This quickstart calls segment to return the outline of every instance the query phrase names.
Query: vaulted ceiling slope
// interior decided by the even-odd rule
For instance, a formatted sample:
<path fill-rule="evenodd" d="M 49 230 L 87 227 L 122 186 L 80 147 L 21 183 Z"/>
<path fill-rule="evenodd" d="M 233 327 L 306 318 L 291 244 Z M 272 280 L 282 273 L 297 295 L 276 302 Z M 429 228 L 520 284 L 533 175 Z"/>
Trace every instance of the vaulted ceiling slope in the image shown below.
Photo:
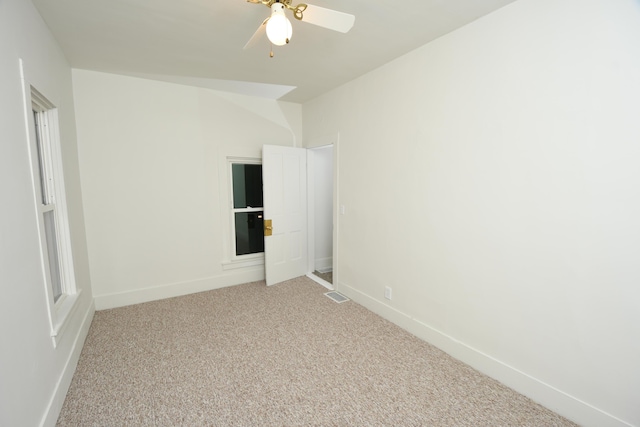
<path fill-rule="evenodd" d="M 270 45 L 266 37 L 249 50 L 242 49 L 258 26 L 271 13 L 267 7 L 242 0 L 32 0 L 59 43 L 72 67 L 156 79 L 302 103 L 345 83 L 385 63 L 514 1 L 506 0 L 311 0 L 314 5 L 356 15 L 355 25 L 350 32 L 343 34 L 292 19 L 293 35 L 289 45 L 274 48 L 274 58 L 269 57 Z"/>

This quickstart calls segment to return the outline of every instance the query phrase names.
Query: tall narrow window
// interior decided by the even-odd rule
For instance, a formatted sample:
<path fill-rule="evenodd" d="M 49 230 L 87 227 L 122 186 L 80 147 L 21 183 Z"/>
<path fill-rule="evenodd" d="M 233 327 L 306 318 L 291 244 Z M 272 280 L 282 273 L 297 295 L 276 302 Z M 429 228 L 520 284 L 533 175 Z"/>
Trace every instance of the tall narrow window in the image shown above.
<path fill-rule="evenodd" d="M 42 256 L 42 264 L 51 324 L 51 334 L 55 346 L 77 300 L 79 294 L 76 292 L 69 229 L 67 216 L 60 142 L 58 130 L 58 116 L 56 107 L 37 91 L 31 87 L 30 98 L 30 117 L 28 117 L 30 149 L 33 172 L 33 178 Z"/>
<path fill-rule="evenodd" d="M 54 302 L 57 302 L 63 293 L 61 270 L 58 242 L 58 230 L 54 187 L 53 168 L 51 156 L 51 142 L 48 131 L 49 127 L 47 113 L 36 104 L 33 111 L 37 151 L 40 188 L 40 197 L 41 203 L 39 208 L 43 221 L 45 246 L 44 250 L 48 263 L 48 278 L 53 294 Z"/>
<path fill-rule="evenodd" d="M 239 256 L 264 252 L 263 211 L 262 178 L 262 168 L 261 164 L 231 163 L 231 170 L 232 175 L 233 221 L 235 244 L 235 255 Z"/>

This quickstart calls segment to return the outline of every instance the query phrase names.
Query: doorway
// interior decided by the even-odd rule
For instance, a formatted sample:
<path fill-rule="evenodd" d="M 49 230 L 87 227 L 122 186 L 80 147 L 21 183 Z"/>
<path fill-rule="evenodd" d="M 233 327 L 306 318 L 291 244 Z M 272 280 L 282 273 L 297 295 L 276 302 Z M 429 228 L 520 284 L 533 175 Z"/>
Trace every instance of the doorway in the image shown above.
<path fill-rule="evenodd" d="M 309 277 L 326 287 L 334 290 L 334 164 L 334 145 L 330 144 L 308 149 L 308 187 L 309 207 L 308 211 L 309 225 Z"/>
<path fill-rule="evenodd" d="M 338 223 L 334 207 L 337 199 L 337 158 L 334 144 L 337 140 L 337 136 L 324 145 L 319 144 L 312 148 L 300 148 L 263 145 L 263 182 L 265 226 L 265 277 L 268 285 L 278 283 L 304 273 L 313 280 L 331 290 L 335 289 L 334 283 L 338 284 L 336 265 L 338 246 L 336 240 Z"/>

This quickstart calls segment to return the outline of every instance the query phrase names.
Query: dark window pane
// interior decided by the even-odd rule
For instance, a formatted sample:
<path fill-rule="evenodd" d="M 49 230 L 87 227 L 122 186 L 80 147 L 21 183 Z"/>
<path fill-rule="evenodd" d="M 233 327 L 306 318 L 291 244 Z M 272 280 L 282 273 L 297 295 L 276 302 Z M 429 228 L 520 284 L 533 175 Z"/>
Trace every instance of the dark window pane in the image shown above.
<path fill-rule="evenodd" d="M 46 173 L 45 165 L 44 160 L 44 148 L 42 144 L 40 132 L 40 118 L 37 112 L 33 111 L 35 127 L 35 132 L 37 149 L 39 169 L 40 174 L 39 175 L 41 187 L 41 194 L 42 204 L 45 205 L 49 204 L 45 179 Z"/>
<path fill-rule="evenodd" d="M 234 208 L 259 207 L 263 207 L 262 184 L 262 166 L 253 164 L 232 164 L 233 194 Z"/>
<path fill-rule="evenodd" d="M 255 253 L 259 253 L 264 251 L 263 212 L 243 212 L 241 213 L 235 213 L 236 245 L 236 255 L 243 255 Z"/>
<path fill-rule="evenodd" d="M 54 211 L 48 211 L 44 213 L 44 220 L 47 249 L 47 253 L 49 261 L 51 281 L 53 290 L 54 302 L 56 302 L 62 294 L 62 285 L 57 243 L 55 217 Z"/>

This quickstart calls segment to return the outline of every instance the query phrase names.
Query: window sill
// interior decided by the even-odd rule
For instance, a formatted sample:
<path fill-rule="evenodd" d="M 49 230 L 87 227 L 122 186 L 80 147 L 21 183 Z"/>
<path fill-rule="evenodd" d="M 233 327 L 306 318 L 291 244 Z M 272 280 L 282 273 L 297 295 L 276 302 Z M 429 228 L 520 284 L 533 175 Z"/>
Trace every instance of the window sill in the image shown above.
<path fill-rule="evenodd" d="M 52 328 L 51 335 L 54 347 L 57 347 L 69 323 L 69 320 L 77 308 L 80 294 L 83 292 L 80 290 L 73 295 L 65 295 L 63 300 L 56 303 L 54 317 L 52 320 Z"/>
<path fill-rule="evenodd" d="M 231 270 L 241 268 L 253 267 L 258 266 L 264 265 L 264 254 L 260 254 L 259 256 L 249 258 L 227 261 L 222 263 L 223 270 Z"/>

